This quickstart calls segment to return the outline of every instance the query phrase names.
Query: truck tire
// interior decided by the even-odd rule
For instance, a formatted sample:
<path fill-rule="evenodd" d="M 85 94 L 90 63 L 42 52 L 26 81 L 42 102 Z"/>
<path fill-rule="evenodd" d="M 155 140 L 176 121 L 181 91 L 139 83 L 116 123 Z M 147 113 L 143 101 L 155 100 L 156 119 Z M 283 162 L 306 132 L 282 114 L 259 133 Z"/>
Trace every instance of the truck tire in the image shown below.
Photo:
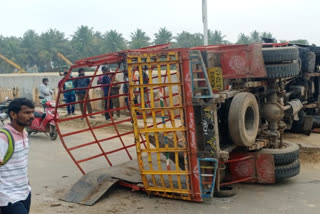
<path fill-rule="evenodd" d="M 313 52 L 316 56 L 316 65 L 320 65 L 320 47 L 316 46 L 309 46 L 308 49 Z"/>
<path fill-rule="evenodd" d="M 283 144 L 282 148 L 276 149 L 268 148 L 264 148 L 257 152 L 260 153 L 272 154 L 274 158 L 274 162 L 276 166 L 278 165 L 282 165 L 291 163 L 299 159 L 299 149 L 300 149 L 298 145 L 294 143 L 288 142 L 283 142 Z"/>
<path fill-rule="evenodd" d="M 254 95 L 250 93 L 246 92 L 242 92 L 235 95 L 231 102 L 228 117 L 228 126 L 230 135 L 232 140 L 235 145 L 240 146 L 250 146 L 254 144 L 258 133 L 259 123 L 259 109 L 257 101 Z"/>
<path fill-rule="evenodd" d="M 277 181 L 288 178 L 293 177 L 299 174 L 300 172 L 300 160 L 298 159 L 292 163 L 284 165 L 276 166 L 275 169 L 275 177 Z"/>
<path fill-rule="evenodd" d="M 271 64 L 297 60 L 299 57 L 299 53 L 298 48 L 291 46 L 290 47 L 286 47 L 268 48 L 263 48 L 262 51 L 265 64 Z"/>
<path fill-rule="evenodd" d="M 299 54 L 301 61 L 301 71 L 307 73 L 311 73 L 315 71 L 316 60 L 316 56 L 315 53 L 314 53 L 308 49 L 304 48 L 299 48 Z"/>
<path fill-rule="evenodd" d="M 316 46 L 308 46 L 310 47 L 306 47 L 311 51 L 314 52 L 316 56 L 320 56 L 320 47 Z"/>
<path fill-rule="evenodd" d="M 292 77 L 297 76 L 300 72 L 300 64 L 297 62 L 293 62 L 295 63 L 280 64 L 266 65 L 265 68 L 266 66 L 267 77 L 270 78 L 279 78 Z"/>
<path fill-rule="evenodd" d="M 214 193 L 214 197 L 224 198 L 229 197 L 235 196 L 239 191 L 239 188 L 235 185 L 232 185 L 228 186 L 221 186 L 220 189 L 219 193 L 218 191 L 216 191 Z"/>

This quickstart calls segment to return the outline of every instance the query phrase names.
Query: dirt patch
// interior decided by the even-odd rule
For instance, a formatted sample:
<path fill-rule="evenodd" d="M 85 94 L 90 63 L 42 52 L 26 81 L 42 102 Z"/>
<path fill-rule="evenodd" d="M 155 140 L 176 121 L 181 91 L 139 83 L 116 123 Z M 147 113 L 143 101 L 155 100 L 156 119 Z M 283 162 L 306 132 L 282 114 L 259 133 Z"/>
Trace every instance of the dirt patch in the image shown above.
<path fill-rule="evenodd" d="M 315 168 L 320 168 L 320 151 L 313 151 L 311 150 L 307 151 L 303 151 L 303 149 L 300 153 L 300 159 L 302 167 Z"/>
<path fill-rule="evenodd" d="M 284 139 L 288 141 L 296 143 L 302 145 L 319 146 L 320 149 L 320 134 L 316 133 L 313 133 L 309 136 L 303 135 L 303 134 L 285 133 L 284 135 Z"/>

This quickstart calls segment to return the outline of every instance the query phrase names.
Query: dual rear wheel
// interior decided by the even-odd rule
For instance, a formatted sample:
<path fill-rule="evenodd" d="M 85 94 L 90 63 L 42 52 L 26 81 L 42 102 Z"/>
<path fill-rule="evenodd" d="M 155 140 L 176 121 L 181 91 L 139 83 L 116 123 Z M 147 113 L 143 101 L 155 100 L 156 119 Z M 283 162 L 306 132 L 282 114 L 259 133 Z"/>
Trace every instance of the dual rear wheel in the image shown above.
<path fill-rule="evenodd" d="M 250 93 L 246 92 L 242 92 L 235 95 L 231 103 L 229 111 L 228 126 L 230 135 L 232 140 L 235 145 L 243 147 L 248 147 L 254 144 L 259 130 L 259 124 L 260 120 L 259 107 L 256 99 L 254 95 Z M 272 154 L 274 158 L 275 168 L 276 180 L 292 177 L 300 173 L 299 150 L 299 146 L 296 144 L 288 142 L 284 142 L 280 148 L 263 148 L 258 152 L 263 153 Z"/>

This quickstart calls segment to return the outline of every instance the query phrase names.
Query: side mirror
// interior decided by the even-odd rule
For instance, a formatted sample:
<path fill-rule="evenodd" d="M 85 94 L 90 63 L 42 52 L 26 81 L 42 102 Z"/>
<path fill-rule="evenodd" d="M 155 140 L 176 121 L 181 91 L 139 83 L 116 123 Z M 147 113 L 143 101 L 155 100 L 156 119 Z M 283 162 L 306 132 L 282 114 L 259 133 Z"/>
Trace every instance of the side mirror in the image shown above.
<path fill-rule="evenodd" d="M 40 96 L 39 95 L 39 99 L 44 99 L 44 97 Z"/>

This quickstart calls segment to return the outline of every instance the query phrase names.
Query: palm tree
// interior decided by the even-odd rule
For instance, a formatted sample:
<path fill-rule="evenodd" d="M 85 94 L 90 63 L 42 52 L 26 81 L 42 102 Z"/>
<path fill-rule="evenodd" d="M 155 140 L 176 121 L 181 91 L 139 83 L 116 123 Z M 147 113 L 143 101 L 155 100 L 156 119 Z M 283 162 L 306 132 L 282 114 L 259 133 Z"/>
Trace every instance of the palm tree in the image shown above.
<path fill-rule="evenodd" d="M 193 39 L 192 46 L 199 46 L 203 45 L 204 37 L 203 39 L 203 34 L 199 33 L 195 33 L 194 35 L 193 33 Z"/>
<path fill-rule="evenodd" d="M 210 30 L 208 30 L 208 44 L 211 45 L 221 44 L 225 44 L 226 39 L 225 41 L 224 39 L 226 36 L 221 33 L 223 32 L 215 30 L 214 32 Z"/>
<path fill-rule="evenodd" d="M 10 60 L 25 68 L 27 56 L 21 46 L 21 38 L 13 37 L 2 37 L 1 35 L 0 40 L 0 46 L 1 54 L 3 55 Z M 2 60 L 0 60 L 0 65 L 1 69 L 3 72 L 1 73 L 10 73 L 14 71 L 15 70 L 13 67 Z"/>
<path fill-rule="evenodd" d="M 111 31 L 107 31 L 103 36 L 102 43 L 103 41 L 102 51 L 108 53 L 115 52 L 123 50 L 127 48 L 127 43 L 121 33 L 119 33 L 115 30 L 109 30 Z"/>
<path fill-rule="evenodd" d="M 173 37 L 172 33 L 169 31 L 164 27 L 165 28 L 160 28 L 158 32 L 158 33 L 153 34 L 155 35 L 155 37 L 154 44 L 157 45 L 161 44 L 170 43 L 172 41 Z"/>
<path fill-rule="evenodd" d="M 260 42 L 261 40 L 260 33 L 259 32 L 255 30 L 256 31 L 251 32 L 250 35 L 250 41 L 251 43 Z"/>
<path fill-rule="evenodd" d="M 83 58 L 95 55 L 95 54 L 97 50 L 95 39 L 93 28 L 89 28 L 88 26 L 80 26 L 74 34 L 71 41 L 72 47 L 75 52 L 75 58 L 80 59 L 78 58 Z"/>
<path fill-rule="evenodd" d="M 131 49 L 138 49 L 144 47 L 146 47 L 150 45 L 150 37 L 147 36 L 145 32 L 144 32 L 140 29 L 138 29 L 134 32 L 133 32 L 130 34 L 131 40 L 129 43 Z"/>
<path fill-rule="evenodd" d="M 101 32 L 97 31 L 96 31 L 93 36 L 93 41 L 92 45 L 94 49 L 92 54 L 95 55 L 99 55 L 104 53 L 103 48 L 103 36 Z"/>
<path fill-rule="evenodd" d="M 38 54 L 40 50 L 40 38 L 38 34 L 33 30 L 29 30 L 25 32 L 23 36 L 21 46 L 25 52 L 25 53 L 27 57 L 26 59 L 27 61 L 26 63 L 27 67 L 32 67 L 38 64 Z"/>
<path fill-rule="evenodd" d="M 262 32 L 261 34 L 261 38 L 266 38 L 273 39 L 273 37 L 272 33 L 268 32 Z"/>
<path fill-rule="evenodd" d="M 240 33 L 238 36 L 237 44 L 249 44 L 250 42 L 250 37 L 244 34 L 245 33 Z"/>
<path fill-rule="evenodd" d="M 175 46 L 176 47 L 186 48 L 191 47 L 203 45 L 203 35 L 199 33 L 192 34 L 188 32 L 184 31 L 183 31 L 175 37 L 176 41 Z"/>
<path fill-rule="evenodd" d="M 65 63 L 61 61 L 57 55 L 58 51 L 64 53 L 68 58 L 68 54 L 71 52 L 71 48 L 68 41 L 65 37 L 63 33 L 55 29 L 50 29 L 46 32 L 41 34 L 40 37 L 40 45 L 39 58 L 40 66 L 39 64 L 40 71 L 47 71 L 52 69 L 63 64 Z"/>

